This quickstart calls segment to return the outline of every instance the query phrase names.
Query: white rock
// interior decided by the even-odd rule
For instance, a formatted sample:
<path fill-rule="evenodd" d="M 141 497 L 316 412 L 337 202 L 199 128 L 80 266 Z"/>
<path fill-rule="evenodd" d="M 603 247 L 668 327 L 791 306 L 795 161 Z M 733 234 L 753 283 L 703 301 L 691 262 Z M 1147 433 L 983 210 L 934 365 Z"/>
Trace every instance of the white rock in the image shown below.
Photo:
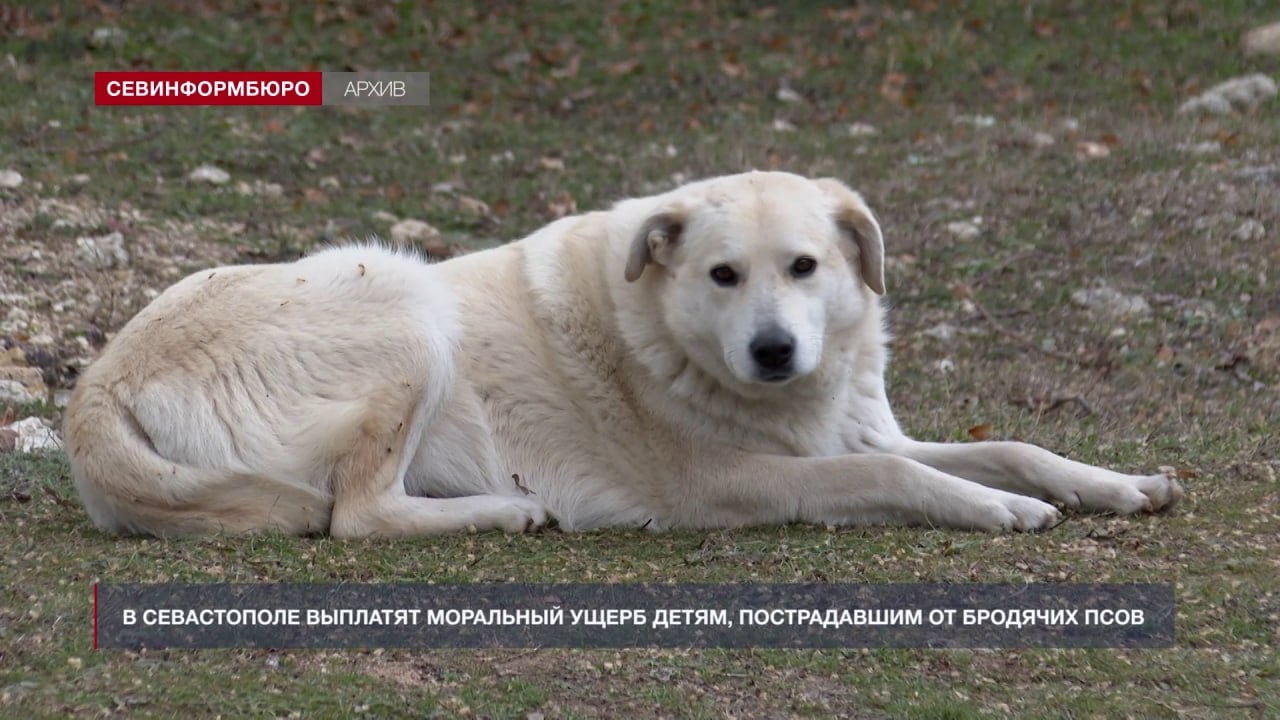
<path fill-rule="evenodd" d="M 1078 159 L 1099 159 L 1109 157 L 1111 150 L 1106 144 L 1092 141 L 1079 141 L 1076 145 L 1075 154 Z"/>
<path fill-rule="evenodd" d="M 398 222 L 399 218 L 395 215 L 385 210 L 377 210 L 372 213 L 370 217 L 374 221 L 382 224 L 393 225 Z"/>
<path fill-rule="evenodd" d="M 243 196 L 257 196 L 275 199 L 283 197 L 284 193 L 283 187 L 279 184 L 255 180 L 252 184 L 244 181 L 238 181 L 235 187 L 237 193 Z"/>
<path fill-rule="evenodd" d="M 413 219 L 405 219 L 394 224 L 390 229 L 390 237 L 395 243 L 402 244 L 420 245 L 426 242 L 440 239 L 440 234 L 438 230 L 424 221 Z"/>
<path fill-rule="evenodd" d="M 1261 222 L 1255 219 L 1245 219 L 1233 232 L 1231 236 L 1233 240 L 1244 241 L 1250 241 L 1262 239 L 1266 233 L 1266 228 Z"/>
<path fill-rule="evenodd" d="M 1236 77 L 1214 86 L 1186 101 L 1179 107 L 1178 112 L 1185 114 L 1195 113 L 1224 115 L 1236 111 L 1248 111 L 1277 96 L 1277 84 L 1270 76 L 1260 73 L 1256 73 L 1251 75 Z"/>
<path fill-rule="evenodd" d="M 15 431 L 18 435 L 15 446 L 16 451 L 23 453 L 31 453 L 43 450 L 59 450 L 63 448 L 63 443 L 55 428 L 42 418 L 32 416 L 6 426 L 11 430 Z"/>
<path fill-rule="evenodd" d="M 1246 55 L 1280 55 L 1280 21 L 1256 28 L 1246 34 L 1242 43 L 1242 47 Z"/>
<path fill-rule="evenodd" d="M 877 128 L 869 123 L 857 122 L 847 125 L 847 132 L 852 137 L 864 137 L 874 135 L 878 133 Z"/>
<path fill-rule="evenodd" d="M 7 379 L 0 379 L 0 403 L 26 404 L 38 401 L 40 398 L 29 390 L 23 383 L 17 380 Z"/>
<path fill-rule="evenodd" d="M 0 188 L 7 189 L 13 189 L 18 187 L 23 183 L 24 179 L 20 173 L 11 169 L 0 169 Z"/>
<path fill-rule="evenodd" d="M 942 322 L 923 331 L 923 335 L 937 340 L 944 343 L 952 342 L 956 334 L 956 328 L 948 322 Z"/>
<path fill-rule="evenodd" d="M 191 171 L 187 177 L 189 181 L 198 182 L 206 182 L 212 184 L 219 185 L 226 184 L 230 179 L 230 174 L 226 171 L 213 165 L 203 164 Z"/>
<path fill-rule="evenodd" d="M 1042 131 L 1037 131 L 1032 134 L 1028 141 L 1032 147 L 1041 148 L 1046 148 L 1054 145 L 1056 141 L 1052 134 Z"/>
<path fill-rule="evenodd" d="M 955 372 L 955 363 L 949 358 L 945 358 L 935 362 L 935 369 L 941 374 L 949 374 Z"/>
<path fill-rule="evenodd" d="M 776 92 L 776 97 L 779 101 L 787 103 L 798 103 L 803 101 L 803 96 L 788 86 L 784 85 Z"/>
<path fill-rule="evenodd" d="M 89 45 L 93 48 L 116 47 L 123 45 L 127 38 L 126 32 L 118 27 L 99 27 L 94 30 L 89 39 Z"/>
<path fill-rule="evenodd" d="M 70 176 L 70 181 L 72 184 L 79 185 L 85 185 L 89 183 L 91 179 L 90 175 L 82 173 Z"/>
<path fill-rule="evenodd" d="M 981 234 L 981 229 L 977 223 L 970 221 L 957 221 L 946 224 L 946 230 L 957 239 L 963 241 L 967 241 L 975 239 Z"/>
<path fill-rule="evenodd" d="M 1211 155 L 1220 153 L 1222 149 L 1220 142 L 1213 140 L 1209 140 L 1196 143 L 1179 145 L 1178 148 L 1194 155 Z"/>
<path fill-rule="evenodd" d="M 1080 131 L 1080 123 L 1078 119 L 1071 117 L 1063 117 L 1057 123 L 1057 129 L 1063 134 L 1069 136 L 1074 136 Z"/>
<path fill-rule="evenodd" d="M 772 121 L 771 128 L 777 132 L 791 132 L 796 130 L 796 126 L 787 120 L 780 118 L 778 118 Z"/>
<path fill-rule="evenodd" d="M 108 235 L 97 237 L 79 237 L 76 241 L 76 261 L 83 267 L 94 269 L 106 269 L 119 266 L 127 265 L 129 261 L 129 254 L 125 248 L 123 235 L 119 232 L 114 232 Z"/>
<path fill-rule="evenodd" d="M 1073 292 L 1070 297 L 1071 301 L 1080 306 L 1110 317 L 1139 317 L 1149 315 L 1151 311 L 1151 307 L 1145 299 L 1138 295 L 1128 295 L 1106 286 L 1079 289 Z"/>
<path fill-rule="evenodd" d="M 985 115 L 963 115 L 955 117 L 952 123 L 957 124 L 968 125 L 977 128 L 991 128 L 996 124 L 996 120 L 993 116 Z"/>

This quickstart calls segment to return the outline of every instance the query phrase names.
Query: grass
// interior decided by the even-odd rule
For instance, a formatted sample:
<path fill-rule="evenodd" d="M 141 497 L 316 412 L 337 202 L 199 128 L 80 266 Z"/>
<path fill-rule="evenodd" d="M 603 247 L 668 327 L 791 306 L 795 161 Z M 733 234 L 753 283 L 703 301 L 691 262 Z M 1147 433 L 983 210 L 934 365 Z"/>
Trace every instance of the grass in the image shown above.
<path fill-rule="evenodd" d="M 970 427 L 1042 444 L 1081 460 L 1134 470 L 1169 465 L 1182 471 L 1189 498 L 1176 514 L 1146 518 L 1075 517 L 1049 534 L 999 537 L 925 529 L 792 527 L 651 536 L 638 532 L 483 534 L 387 543 L 275 537 L 166 540 L 109 537 L 95 530 L 76 501 L 63 455 L 0 457 L 0 714 L 12 716 L 369 717 L 767 717 L 970 718 L 991 717 L 1267 717 L 1280 714 L 1280 599 L 1276 596 L 1280 375 L 1263 321 L 1275 315 L 1280 188 L 1268 173 L 1280 144 L 1275 104 L 1241 116 L 1196 121 L 1173 112 L 1194 91 L 1243 72 L 1277 72 L 1275 59 L 1242 57 L 1237 38 L 1253 24 L 1278 19 L 1267 2 L 870 2 L 848 10 L 735 2 L 582 5 L 548 0 L 487 9 L 480 3 L 207 2 L 167 3 L 18 5 L 1 14 L 0 165 L 21 171 L 25 184 L 0 193 L 0 248 L 14 272 L 0 278 L 0 319 L 16 306 L 53 321 L 57 384 L 68 385 L 93 333 L 114 332 L 154 289 L 205 263 L 290 258 L 322 242 L 388 232 L 387 214 L 428 220 L 458 244 L 475 247 L 524 235 L 569 208 L 584 210 L 700 176 L 758 167 L 840 176 L 861 189 L 882 217 L 889 247 L 894 403 L 906 428 L 925 439 L 968 440 Z M 526 651 L 91 651 L 89 589 L 94 581 L 193 582 L 796 581 L 863 582 L 1174 582 L 1179 600 L 1177 646 L 1168 650 Z M 314 69 L 429 70 L 434 104 L 409 109 L 93 108 L 90 72 L 109 69 Z M 77 235 L 125 231 L 135 261 L 131 269 L 85 273 L 31 255 L 34 246 L 63 260 Z M 1149 317 L 1106 319 L 1071 304 L 1071 292 L 1098 281 L 1152 301 Z M 193 185 L 184 177 L 202 162 L 230 171 L 230 186 Z M 58 315 L 50 300 L 13 299 L 66 286 L 80 303 Z M 120 47 L 87 48 L 86 37 L 104 25 L 126 31 Z M 944 226 L 981 216 L 981 240 L 959 241 Z M 236 181 L 280 184 L 281 197 L 236 191 Z M 1103 143 L 1108 158 L 1079 160 L 1077 141 Z M 1232 237 L 1245 218 L 1264 223 L 1263 238 Z M 957 330 L 950 342 L 924 334 L 944 322 Z M 57 225 L 70 206 L 86 215 L 81 225 Z M 58 408 L 45 402 L 21 409 L 56 419 Z M 853 122 L 874 124 L 876 135 L 852 137 Z M 1037 149 L 1026 138 L 1048 132 L 1056 142 Z M 976 114 L 996 119 L 985 130 L 962 119 Z M 1221 148 L 1203 156 L 1185 148 L 1206 141 Z M 783 81 L 803 102 L 777 100 Z"/>

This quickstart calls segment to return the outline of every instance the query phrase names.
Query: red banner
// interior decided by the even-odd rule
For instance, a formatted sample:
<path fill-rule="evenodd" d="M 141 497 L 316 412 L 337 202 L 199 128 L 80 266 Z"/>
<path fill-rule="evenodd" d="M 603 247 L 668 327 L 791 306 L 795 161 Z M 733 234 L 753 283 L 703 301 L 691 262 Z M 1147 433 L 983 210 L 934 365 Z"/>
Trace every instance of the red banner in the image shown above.
<path fill-rule="evenodd" d="M 235 71 L 104 71 L 94 73 L 95 105 L 104 106 L 320 106 L 323 100 L 323 77 L 320 71 L 245 72 Z"/>

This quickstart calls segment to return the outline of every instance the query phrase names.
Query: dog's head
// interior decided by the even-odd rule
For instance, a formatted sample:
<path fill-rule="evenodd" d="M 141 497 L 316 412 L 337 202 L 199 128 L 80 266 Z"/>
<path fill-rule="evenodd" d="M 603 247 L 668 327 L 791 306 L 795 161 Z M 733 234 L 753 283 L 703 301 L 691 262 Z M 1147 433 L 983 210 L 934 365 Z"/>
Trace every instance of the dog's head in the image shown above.
<path fill-rule="evenodd" d="M 820 366 L 826 339 L 856 326 L 884 291 L 883 242 L 878 222 L 860 196 L 835 179 L 809 180 L 792 174 L 759 172 L 714 179 L 673 192 L 640 224 L 631 241 L 625 269 L 626 281 L 633 282 L 652 272 L 663 321 L 688 358 L 728 386 L 784 384 L 814 372 Z"/>

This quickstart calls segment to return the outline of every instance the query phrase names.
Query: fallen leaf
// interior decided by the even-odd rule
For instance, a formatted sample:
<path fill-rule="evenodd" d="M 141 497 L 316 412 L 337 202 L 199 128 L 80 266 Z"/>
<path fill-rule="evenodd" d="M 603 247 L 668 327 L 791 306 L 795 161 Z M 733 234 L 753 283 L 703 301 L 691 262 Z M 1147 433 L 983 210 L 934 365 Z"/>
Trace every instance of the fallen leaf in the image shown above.
<path fill-rule="evenodd" d="M 992 434 L 992 425 L 984 423 L 970 427 L 967 431 L 968 435 L 974 440 L 979 441 L 983 441 L 989 439 Z"/>
<path fill-rule="evenodd" d="M 547 210 L 553 219 L 561 218 L 577 212 L 576 200 L 567 191 L 563 191 L 547 202 Z"/>
<path fill-rule="evenodd" d="M 1155 354 L 1157 360 L 1167 363 L 1174 358 L 1174 351 L 1167 345 L 1161 343 Z"/>
<path fill-rule="evenodd" d="M 636 70 L 641 64 L 639 59 L 629 59 L 612 63 L 606 66 L 606 73 L 613 77 L 617 77 L 629 74 Z"/>

